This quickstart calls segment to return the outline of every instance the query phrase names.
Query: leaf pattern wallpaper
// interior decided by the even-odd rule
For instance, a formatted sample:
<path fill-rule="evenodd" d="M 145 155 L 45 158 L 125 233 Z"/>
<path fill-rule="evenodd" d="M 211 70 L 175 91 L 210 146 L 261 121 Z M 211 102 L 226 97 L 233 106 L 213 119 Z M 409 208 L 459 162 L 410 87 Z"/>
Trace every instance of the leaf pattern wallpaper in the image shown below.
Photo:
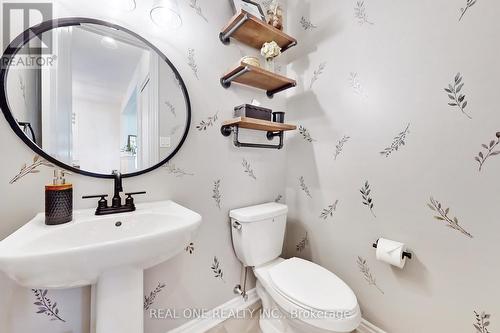
<path fill-rule="evenodd" d="M 380 154 L 386 156 L 384 157 L 389 157 L 392 153 L 397 151 L 406 144 L 405 139 L 406 141 L 406 137 L 409 133 L 409 130 L 410 124 L 408 124 L 405 129 L 396 136 L 395 136 L 391 145 L 380 152 Z"/>
<path fill-rule="evenodd" d="M 315 83 L 320 77 L 324 72 L 327 64 L 326 62 L 321 62 L 316 70 L 314 70 L 313 75 L 311 79 L 310 85 L 310 89 L 312 89 Z"/>
<path fill-rule="evenodd" d="M 150 292 L 148 296 L 144 296 L 144 304 L 143 306 L 145 311 L 149 310 L 154 303 L 155 300 L 157 296 L 166 286 L 165 284 L 160 282 L 154 290 Z"/>
<path fill-rule="evenodd" d="M 362 198 L 362 202 L 370 211 L 375 218 L 376 216 L 374 210 L 374 201 L 371 194 L 372 194 L 372 190 L 370 185 L 367 180 L 364 185 L 360 190 L 360 191 Z"/>
<path fill-rule="evenodd" d="M 211 269 L 213 273 L 215 278 L 219 278 L 220 280 L 224 281 L 223 275 L 224 276 L 219 259 L 215 256 L 213 259 L 213 262 L 211 266 Z"/>
<path fill-rule="evenodd" d="M 337 160 L 338 156 L 342 153 L 344 149 L 344 145 L 350 140 L 350 137 L 348 136 L 343 136 L 338 142 L 335 148 L 336 148 L 334 155 L 334 159 Z"/>
<path fill-rule="evenodd" d="M 181 177 L 179 178 L 186 176 L 194 176 L 194 174 L 187 171 L 181 168 L 177 167 L 176 166 L 174 163 L 168 162 L 164 165 L 164 169 L 166 169 L 168 173 L 175 176 L 176 177 Z"/>
<path fill-rule="evenodd" d="M 52 168 L 53 166 L 52 164 L 46 161 L 39 156 L 35 155 L 32 160 L 32 162 L 29 166 L 28 164 L 24 163 L 19 172 L 19 173 L 12 178 L 9 183 L 12 184 L 16 183 L 18 181 L 22 178 L 30 174 L 36 174 L 40 172 L 39 167 L 43 166 Z"/>
<path fill-rule="evenodd" d="M 219 179 L 215 181 L 214 180 L 213 191 L 212 189 L 213 194 L 212 197 L 214 200 L 218 208 L 221 209 L 221 205 L 222 195 L 220 190 L 221 180 Z"/>
<path fill-rule="evenodd" d="M 193 254 L 195 250 L 195 246 L 193 242 L 190 242 L 185 248 L 185 252 L 190 253 L 188 254 Z"/>
<path fill-rule="evenodd" d="M 465 110 L 469 102 L 466 99 L 466 95 L 461 92 L 464 86 L 463 77 L 460 73 L 457 73 L 454 79 L 453 83 L 449 84 L 448 87 L 443 89 L 448 93 L 448 97 L 451 101 L 447 104 L 451 107 L 455 107 L 467 117 L 472 120 L 472 118 L 469 113 Z"/>
<path fill-rule="evenodd" d="M 477 0 L 466 0 L 466 3 L 465 8 L 460 8 L 461 16 L 460 14 L 459 21 L 461 21 L 464 16 L 469 9 L 470 8 L 474 5 L 476 4 Z"/>
<path fill-rule="evenodd" d="M 497 156 L 500 155 L 500 150 L 498 150 L 497 146 L 499 145 L 500 141 L 500 132 L 496 132 L 495 139 L 491 140 L 489 143 L 481 145 L 484 150 L 479 152 L 477 156 L 475 157 L 475 161 L 478 162 L 479 166 L 479 171 L 482 171 L 482 169 L 486 161 L 491 157 Z"/>
<path fill-rule="evenodd" d="M 196 129 L 199 131 L 205 131 L 209 128 L 214 126 L 216 123 L 218 119 L 218 112 L 212 116 L 208 117 L 200 122 L 196 125 Z"/>
<path fill-rule="evenodd" d="M 363 258 L 358 256 L 357 265 L 365 280 L 369 285 L 375 287 L 380 293 L 384 294 L 383 290 L 378 286 L 376 280 L 372 274 L 369 267 L 367 263 L 367 260 Z"/>
<path fill-rule="evenodd" d="M 257 177 L 256 177 L 251 165 L 246 159 L 243 159 L 242 164 L 244 171 L 244 172 L 246 175 L 254 180 L 257 180 Z"/>
<path fill-rule="evenodd" d="M 450 228 L 458 231 L 470 238 L 474 237 L 462 227 L 459 225 L 459 221 L 457 217 L 452 218 L 449 216 L 450 208 L 446 208 L 438 201 L 431 197 L 430 199 L 430 203 L 428 203 L 428 207 L 433 211 L 437 213 L 434 217 L 437 220 L 446 223 L 446 226 Z"/>
<path fill-rule="evenodd" d="M 475 311 L 474 312 L 475 318 L 475 322 L 472 326 L 476 329 L 476 333 L 492 333 L 488 330 L 488 326 L 490 325 L 490 319 L 491 315 L 484 312 L 484 311 L 479 313 Z"/>
<path fill-rule="evenodd" d="M 38 308 L 36 312 L 38 314 L 46 316 L 50 321 L 57 321 L 66 322 L 59 313 L 59 309 L 56 302 L 52 301 L 48 296 L 48 289 L 32 289 L 35 299 L 34 305 Z"/>
<path fill-rule="evenodd" d="M 310 192 L 309 188 L 306 184 L 305 180 L 303 176 L 302 175 L 299 179 L 300 187 L 303 192 L 304 192 L 307 197 L 312 198 L 312 196 Z"/>
<path fill-rule="evenodd" d="M 338 202 L 339 204 L 339 200 L 336 200 L 333 204 L 328 206 L 328 207 L 323 209 L 320 215 L 320 218 L 324 220 L 326 220 L 330 217 L 333 217 L 334 213 L 335 211 L 336 213 Z"/>
<path fill-rule="evenodd" d="M 357 1 L 354 10 L 354 15 L 357 20 L 359 25 L 370 24 L 368 25 L 373 25 L 374 23 L 369 20 L 368 17 L 366 10 L 365 2 L 363 1 Z"/>
<path fill-rule="evenodd" d="M 487 308 L 499 302 L 488 287 L 467 290 L 462 302 L 454 304 L 427 287 L 423 279 L 444 285 L 452 293 L 462 293 L 466 284 L 485 280 L 491 287 L 497 284 L 491 275 L 479 277 L 475 271 L 499 276 L 500 270 L 477 258 L 486 258 L 500 230 L 498 223 L 500 193 L 497 189 L 500 151 L 499 114 L 494 101 L 496 78 L 490 76 L 497 59 L 471 61 L 477 53 L 496 54 L 498 49 L 493 37 L 477 41 L 479 21 L 487 31 L 500 28 L 500 23 L 485 22 L 487 11 L 500 9 L 500 5 L 466 0 L 428 12 L 436 3 L 426 1 L 411 4 L 383 1 L 359 0 L 337 3 L 291 0 L 291 15 L 301 23 L 292 29 L 300 39 L 318 43 L 297 51 L 289 68 L 289 76 L 308 79 L 307 73 L 312 73 L 308 94 L 298 90 L 290 92 L 287 119 L 298 126 L 293 147 L 287 146 L 287 199 L 292 201 L 293 209 L 289 214 L 290 234 L 286 241 L 286 254 L 311 259 L 341 276 L 353 289 L 364 306 L 385 332 L 438 332 L 497 331 L 488 312 L 478 311 L 476 306 Z M 401 271 L 377 260 L 371 244 L 380 237 L 405 242 L 414 256 Z M 409 308 L 424 312 L 430 321 L 424 322 L 413 319 L 410 309 L 402 311 L 404 319 L 394 319 L 390 311 L 376 306 L 380 299 L 403 306 L 407 299 L 423 293 L 426 297 Z M 424 310 L 426 302 L 438 303 L 458 313 L 474 313 L 474 323 L 463 317 L 443 316 Z M 336 21 L 329 26 L 331 32 L 308 28 L 307 19 L 313 16 L 317 22 Z M 395 17 L 402 19 L 410 14 L 413 21 L 404 27 L 392 23 Z M 431 18 L 436 25 L 418 28 L 413 22 L 426 22 Z M 411 35 L 425 42 L 420 46 L 412 40 L 401 41 Z M 354 258 L 355 265 L 345 266 L 346 255 Z M 306 243 L 314 249 L 313 256 L 304 250 Z M 315 182 L 313 197 L 309 188 L 311 179 Z M 455 16 L 457 8 L 462 7 L 459 18 Z M 478 50 L 467 49 L 473 43 Z M 342 20 L 350 18 L 350 26 Z M 329 64 L 320 69 L 318 63 Z M 312 223 L 319 220 L 333 223 Z M 431 66 L 428 59 L 437 60 Z M 342 200 L 328 202 L 333 197 Z M 429 45 L 439 45 L 438 50 Z"/>
<path fill-rule="evenodd" d="M 304 140 L 311 143 L 317 140 L 313 139 L 308 129 L 301 125 L 299 127 L 299 132 L 302 136 Z"/>
<path fill-rule="evenodd" d="M 308 234 L 306 231 L 306 233 L 297 244 L 296 246 L 296 250 L 297 252 L 301 252 L 305 250 L 309 244 Z"/>
<path fill-rule="evenodd" d="M 199 69 L 195 58 L 195 50 L 191 48 L 189 48 L 188 51 L 188 65 L 191 69 L 195 77 L 199 80 L 199 76 L 198 73 Z"/>
<path fill-rule="evenodd" d="M 315 29 L 318 27 L 315 25 L 308 19 L 303 16 L 302 16 L 300 20 L 300 23 L 303 29 L 306 30 L 310 30 Z"/>

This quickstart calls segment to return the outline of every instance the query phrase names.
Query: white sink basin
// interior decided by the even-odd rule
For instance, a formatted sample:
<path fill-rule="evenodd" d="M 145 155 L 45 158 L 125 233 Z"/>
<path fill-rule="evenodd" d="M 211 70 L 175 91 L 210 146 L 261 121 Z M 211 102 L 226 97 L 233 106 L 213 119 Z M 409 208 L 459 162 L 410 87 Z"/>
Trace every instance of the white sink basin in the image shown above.
<path fill-rule="evenodd" d="M 193 237 L 201 222 L 200 215 L 171 201 L 138 204 L 136 212 L 96 217 L 93 209 L 76 211 L 72 222 L 58 226 L 47 226 L 44 222 L 44 213 L 40 214 L 0 243 L 0 270 L 24 287 L 32 288 L 68 288 L 89 285 L 95 286 L 96 325 L 98 332 L 127 332 L 142 333 L 143 270 L 160 263 L 178 254 Z M 131 316 L 137 316 L 137 324 L 131 323 Z"/>

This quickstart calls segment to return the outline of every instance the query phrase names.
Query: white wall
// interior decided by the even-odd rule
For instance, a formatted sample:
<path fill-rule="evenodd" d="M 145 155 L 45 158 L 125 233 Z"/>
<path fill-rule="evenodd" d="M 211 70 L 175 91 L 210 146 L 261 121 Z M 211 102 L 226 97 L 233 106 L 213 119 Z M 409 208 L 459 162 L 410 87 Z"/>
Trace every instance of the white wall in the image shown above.
<path fill-rule="evenodd" d="M 78 147 L 77 147 L 81 170 L 90 170 L 95 172 L 108 174 L 115 170 L 120 170 L 120 157 L 119 152 L 121 148 L 120 137 L 121 109 L 119 103 L 111 104 L 106 104 L 101 101 L 97 102 L 78 97 L 73 100 L 73 112 L 77 114 L 78 138 Z M 98 159 L 94 158 L 99 155 Z"/>
<path fill-rule="evenodd" d="M 184 252 L 170 261 L 147 271 L 145 277 L 145 295 L 149 294 L 161 282 L 167 285 L 156 298 L 154 307 L 182 309 L 186 307 L 212 308 L 234 298 L 233 287 L 240 282 L 241 267 L 232 250 L 228 215 L 229 209 L 273 200 L 285 190 L 285 151 L 240 149 L 232 147 L 232 140 L 220 134 L 221 121 L 232 117 L 234 106 L 249 102 L 256 97 L 267 107 L 284 110 L 285 100 L 279 96 L 270 101 L 262 92 L 236 86 L 226 91 L 219 85 L 219 77 L 234 65 L 244 53 L 258 54 L 236 45 L 223 46 L 218 39 L 219 30 L 232 15 L 230 2 L 199 0 L 198 4 L 207 20 L 197 14 L 187 1 L 180 1 L 184 27 L 175 32 L 157 28 L 149 19 L 150 2 L 138 1 L 138 8 L 132 13 L 114 11 L 101 1 L 69 0 L 56 2 L 58 16 L 86 16 L 107 20 L 124 26 L 142 35 L 162 50 L 176 66 L 185 81 L 190 94 L 192 106 L 192 125 L 186 143 L 172 161 L 172 166 L 189 174 L 178 178 L 172 169 L 162 168 L 143 176 L 124 180 L 124 188 L 129 191 L 148 190 L 148 195 L 137 198 L 138 202 L 171 199 L 203 215 L 203 222 L 197 238 L 193 240 L 195 249 L 193 254 Z M 45 208 L 43 186 L 51 180 L 51 170 L 42 167 L 41 173 L 26 176 L 13 185 L 9 184 L 10 179 L 17 174 L 24 163 L 31 163 L 34 154 L 13 134 L 6 122 L 0 119 L 0 150 L 5 162 L 0 165 L 0 237 L 5 237 Z M 58 303 L 61 315 L 67 322 L 53 321 L 37 313 L 33 293 L 28 289 L 14 288 L 10 299 L 5 300 L 4 292 L 0 293 L 0 314 L 8 313 L 8 319 L 0 321 L 0 332 L 23 333 L 34 331 L 45 333 L 88 333 L 88 289 L 49 291 L 48 296 Z M 73 175 L 75 208 L 93 208 L 97 202 L 80 200 L 83 194 L 112 193 L 112 182 Z M 154 320 L 146 318 L 146 333 L 161 333 L 181 324 L 186 320 Z M 203 132 L 196 129 L 196 125 L 217 113 L 220 118 Z M 211 267 L 215 255 L 219 259 L 224 279 L 215 278 Z M 221 209 L 212 198 L 214 182 L 220 179 Z M 198 79 L 189 65 L 188 52 L 190 48 L 194 49 Z M 249 162 L 257 178 L 249 178 L 242 167 L 243 158 Z M 11 289 L 5 277 L 0 277 L 0 289 Z"/>
<path fill-rule="evenodd" d="M 320 0 L 290 0 L 288 18 L 290 32 L 300 40 L 299 47 L 290 50 L 290 75 L 300 78 L 300 86 L 288 96 L 288 112 L 292 121 L 305 127 L 314 141 L 309 143 L 298 131 L 288 141 L 287 168 L 287 202 L 290 208 L 287 253 L 312 259 L 336 273 L 350 285 L 357 295 L 365 317 L 388 332 L 396 333 L 449 332 L 476 332 L 474 311 L 492 314 L 488 331 L 499 331 L 500 270 L 495 258 L 500 230 L 498 220 L 500 196 L 498 181 L 500 158 L 490 156 L 480 173 L 474 157 L 486 150 L 480 145 L 497 139 L 500 117 L 496 100 L 500 68 L 498 40 L 500 6 L 499 2 L 477 1 L 459 22 L 460 10 L 467 1 L 426 0 L 412 1 L 364 0 L 367 23 L 360 24 L 355 15 L 356 1 Z M 377 261 L 372 244 L 379 236 L 405 242 L 416 255 L 402 271 Z M 470 119 L 455 107 L 447 106 L 450 101 L 444 89 L 453 81 L 458 71 L 462 74 Z M 432 196 L 450 209 L 449 217 L 458 217 L 459 223 L 474 239 L 448 227 L 446 222 L 434 219 L 435 213 L 427 206 Z M 410 124 L 405 145 L 387 157 L 380 153 Z M 365 181 L 369 181 L 376 219 L 363 203 L 360 191 Z M 357 265 L 358 256 L 365 259 L 376 284 L 384 293 L 368 283 Z M 324 220 L 319 215 L 337 200 L 337 210 Z M 339 156 L 335 159 L 336 146 L 343 136 L 350 136 Z M 296 247 L 307 232 L 309 242 L 305 250 L 298 252 Z M 317 27 L 305 29 L 300 23 L 302 16 Z M 311 81 L 322 63 L 327 64 L 311 87 Z M 310 198 L 301 187 L 300 176 L 310 193 Z"/>

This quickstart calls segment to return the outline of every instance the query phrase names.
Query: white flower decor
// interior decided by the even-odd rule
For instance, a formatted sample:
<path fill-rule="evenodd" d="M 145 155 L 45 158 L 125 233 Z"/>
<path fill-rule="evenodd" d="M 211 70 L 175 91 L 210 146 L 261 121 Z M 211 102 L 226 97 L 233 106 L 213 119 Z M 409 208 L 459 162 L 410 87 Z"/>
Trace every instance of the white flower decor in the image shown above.
<path fill-rule="evenodd" d="M 266 58 L 266 60 L 275 58 L 281 54 L 281 47 L 274 41 L 270 42 L 268 42 L 264 43 L 261 49 L 261 55 Z"/>

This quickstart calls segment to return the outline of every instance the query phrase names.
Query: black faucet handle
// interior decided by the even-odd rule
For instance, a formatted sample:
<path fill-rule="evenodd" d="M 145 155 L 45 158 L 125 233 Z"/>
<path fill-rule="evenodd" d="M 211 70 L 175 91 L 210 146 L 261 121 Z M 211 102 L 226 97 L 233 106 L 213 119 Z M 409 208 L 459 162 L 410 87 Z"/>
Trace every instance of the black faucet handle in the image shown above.
<path fill-rule="evenodd" d="M 141 191 L 139 192 L 135 192 L 125 193 L 126 196 L 140 195 L 148 193 L 145 191 Z"/>
<path fill-rule="evenodd" d="M 87 199 L 100 198 L 100 200 L 98 202 L 98 209 L 108 208 L 107 196 L 108 197 L 107 193 L 102 195 L 98 195 L 82 196 L 82 199 Z"/>
<path fill-rule="evenodd" d="M 134 206 L 134 198 L 131 196 L 136 195 L 146 194 L 146 191 L 141 191 L 139 192 L 135 192 L 125 193 L 126 197 L 127 196 L 125 200 L 125 205 L 128 206 Z"/>
<path fill-rule="evenodd" d="M 82 199 L 86 199 L 101 198 L 106 198 L 109 196 L 106 194 L 102 194 L 104 195 L 96 195 L 82 196 Z"/>

